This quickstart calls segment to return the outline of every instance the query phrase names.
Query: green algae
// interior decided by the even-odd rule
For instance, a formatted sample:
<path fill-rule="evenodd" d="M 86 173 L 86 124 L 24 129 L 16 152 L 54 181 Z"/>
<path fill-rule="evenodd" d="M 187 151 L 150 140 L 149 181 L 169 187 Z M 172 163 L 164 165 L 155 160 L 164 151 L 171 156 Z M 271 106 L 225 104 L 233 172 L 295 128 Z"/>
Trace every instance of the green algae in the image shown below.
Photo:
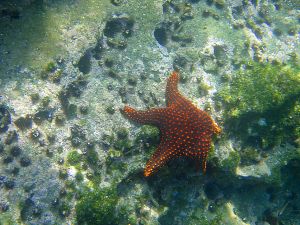
<path fill-rule="evenodd" d="M 300 124 L 299 102 L 300 92 L 300 68 L 294 65 L 277 65 L 266 63 L 249 62 L 245 70 L 241 69 L 234 74 L 231 80 L 223 86 L 217 94 L 216 99 L 222 101 L 225 107 L 224 114 L 227 121 L 226 126 L 228 129 L 234 132 L 238 131 L 239 135 L 249 144 L 257 144 L 264 149 L 280 143 L 284 140 L 294 140 L 299 134 L 298 132 Z"/>
<path fill-rule="evenodd" d="M 75 150 L 70 152 L 69 153 L 67 156 L 67 161 L 70 165 L 75 166 L 79 164 L 82 160 L 82 155 Z"/>
<path fill-rule="evenodd" d="M 225 171 L 229 171 L 233 173 L 234 173 L 235 169 L 236 169 L 240 161 L 240 156 L 238 152 L 234 151 L 230 152 L 228 157 L 221 162 L 221 168 L 225 170 Z"/>
<path fill-rule="evenodd" d="M 159 140 L 160 134 L 159 130 L 157 127 L 148 125 L 145 125 L 141 127 L 140 131 L 139 131 L 135 140 L 136 143 L 143 142 L 144 144 L 148 143 L 150 145 L 146 145 L 147 148 L 147 146 L 149 147 L 158 144 L 160 139 Z"/>
<path fill-rule="evenodd" d="M 300 89 L 300 70 L 289 65 L 273 65 L 268 63 L 264 64 L 252 62 L 248 64 L 249 68 L 237 72 L 233 77 L 231 82 L 219 92 L 219 95 L 225 103 L 225 107 L 230 110 L 227 115 L 233 117 L 238 117 L 245 113 L 253 111 L 258 112 L 263 112 L 272 107 L 280 105 L 289 97 L 299 93 Z"/>
<path fill-rule="evenodd" d="M 119 224 L 119 218 L 116 216 L 115 207 L 118 201 L 118 197 L 115 188 L 96 188 L 92 190 L 87 190 L 82 193 L 81 194 L 80 198 L 77 203 L 76 208 L 76 214 L 77 224 L 87 224 L 92 225 L 105 224 L 110 225 Z"/>

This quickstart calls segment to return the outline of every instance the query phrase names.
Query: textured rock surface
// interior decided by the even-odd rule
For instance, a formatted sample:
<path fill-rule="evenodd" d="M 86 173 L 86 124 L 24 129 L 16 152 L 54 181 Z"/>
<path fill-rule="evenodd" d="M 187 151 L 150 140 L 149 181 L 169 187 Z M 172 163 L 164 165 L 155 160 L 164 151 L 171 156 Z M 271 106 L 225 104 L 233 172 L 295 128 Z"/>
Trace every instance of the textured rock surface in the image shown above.
<path fill-rule="evenodd" d="M 86 222 L 90 224 L 300 224 L 299 209 L 300 130 L 299 75 L 299 3 L 295 1 L 203 1 L 191 0 L 151 1 L 123 0 L 50 1 L 26 0 L 0 2 L 0 224 L 73 224 Z M 157 146 L 160 132 L 152 126 L 138 126 L 127 121 L 118 110 L 128 103 L 138 109 L 164 106 L 166 78 L 173 69 L 179 71 L 182 76 L 179 90 L 200 108 L 207 111 L 223 127 L 223 133 L 216 141 L 209 155 L 206 175 L 197 172 L 193 162 L 186 160 L 173 160 L 154 176 L 146 179 L 142 173 L 144 166 Z M 91 205 L 90 211 L 83 211 L 87 205 Z"/>

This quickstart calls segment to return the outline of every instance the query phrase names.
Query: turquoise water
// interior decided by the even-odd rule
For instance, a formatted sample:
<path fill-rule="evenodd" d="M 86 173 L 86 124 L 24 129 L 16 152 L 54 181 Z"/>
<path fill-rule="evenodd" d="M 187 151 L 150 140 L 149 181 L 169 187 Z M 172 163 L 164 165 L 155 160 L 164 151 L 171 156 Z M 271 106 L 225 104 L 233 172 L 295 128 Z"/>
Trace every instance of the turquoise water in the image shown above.
<path fill-rule="evenodd" d="M 263 0 L 259 1 L 235 0 L 154 0 L 150 1 L 126 0 L 42 0 L 0 1 L 0 224 L 82 224 L 195 225 L 218 224 L 293 225 L 300 224 L 299 178 L 300 160 L 300 37 L 300 2 L 295 0 Z M 207 113 L 222 130 L 220 134 L 212 136 L 205 174 L 197 168 L 200 164 L 194 159 L 173 156 L 150 177 L 144 177 L 144 167 L 162 141 L 160 130 L 154 126 L 134 123 L 121 113 L 125 105 L 141 110 L 166 107 L 166 89 L 167 79 L 174 70 L 180 74 L 179 91 L 197 107 Z M 191 134 L 189 127 L 176 126 Z M 191 113 L 182 106 L 183 113 Z"/>

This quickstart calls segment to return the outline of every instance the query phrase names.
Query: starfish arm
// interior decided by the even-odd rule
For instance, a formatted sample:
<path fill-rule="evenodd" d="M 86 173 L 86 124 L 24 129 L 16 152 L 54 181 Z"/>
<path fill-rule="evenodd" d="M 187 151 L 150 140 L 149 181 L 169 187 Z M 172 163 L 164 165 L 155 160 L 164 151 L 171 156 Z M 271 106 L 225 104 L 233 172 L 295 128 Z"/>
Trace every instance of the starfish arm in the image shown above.
<path fill-rule="evenodd" d="M 195 108 L 191 103 L 191 102 L 184 97 L 179 91 L 178 88 L 178 84 L 180 77 L 178 73 L 174 71 L 173 71 L 167 81 L 166 92 L 166 96 L 167 106 L 176 105 L 183 107 L 194 108 Z"/>
<path fill-rule="evenodd" d="M 167 162 L 170 158 L 175 156 L 170 149 L 167 148 L 169 147 L 166 143 L 162 142 L 158 147 L 154 154 L 152 156 L 147 163 L 145 168 L 144 171 L 144 176 L 147 177 L 151 175 L 155 172 Z"/>
<path fill-rule="evenodd" d="M 123 112 L 127 118 L 128 118 L 133 121 L 141 124 L 145 124 L 160 125 L 164 117 L 165 116 L 163 116 L 166 110 L 167 109 L 160 108 L 156 108 L 148 110 L 137 110 L 131 107 L 127 106 L 125 106 L 123 110 Z"/>
<path fill-rule="evenodd" d="M 173 71 L 167 81 L 166 92 L 166 96 L 167 106 L 169 106 L 172 104 L 177 103 L 178 100 L 183 99 L 183 96 L 179 93 L 178 89 L 179 75 L 178 73 L 174 71 L 174 73 Z"/>

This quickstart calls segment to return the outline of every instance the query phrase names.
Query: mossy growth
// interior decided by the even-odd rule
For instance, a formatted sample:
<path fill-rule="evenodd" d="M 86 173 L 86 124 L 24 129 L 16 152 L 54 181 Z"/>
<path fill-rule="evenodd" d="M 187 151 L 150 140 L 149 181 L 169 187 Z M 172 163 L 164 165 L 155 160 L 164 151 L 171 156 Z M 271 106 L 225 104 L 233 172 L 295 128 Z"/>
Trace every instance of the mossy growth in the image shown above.
<path fill-rule="evenodd" d="M 75 176 L 76 181 L 80 182 L 84 180 L 84 177 L 82 173 L 81 172 L 77 172 Z"/>
<path fill-rule="evenodd" d="M 49 74 L 49 73 L 54 72 L 54 71 L 56 67 L 56 66 L 55 62 L 51 61 L 47 64 L 46 64 L 45 68 L 42 70 L 40 75 L 41 79 L 46 80 L 48 78 Z"/>
<path fill-rule="evenodd" d="M 82 155 L 78 152 L 76 150 L 69 152 L 69 154 L 67 156 L 67 161 L 70 165 L 75 166 L 79 164 L 82 160 Z"/>
<path fill-rule="evenodd" d="M 93 168 L 96 167 L 97 167 L 98 161 L 99 163 L 99 158 L 97 152 L 93 149 L 88 149 L 88 150 L 85 155 L 86 156 L 85 159 L 86 163 Z"/>
<path fill-rule="evenodd" d="M 80 194 L 80 197 L 76 206 L 76 216 L 77 224 L 81 224 L 96 225 L 102 224 L 111 225 L 120 224 L 120 218 L 118 218 L 116 214 L 116 210 L 115 206 L 116 206 L 118 202 L 118 198 L 117 193 L 115 188 L 96 188 L 92 190 L 87 189 Z"/>
<path fill-rule="evenodd" d="M 129 135 L 128 129 L 124 128 L 126 127 L 121 127 L 116 131 L 116 135 L 105 136 L 105 141 L 110 144 L 112 144 L 113 148 L 114 148 L 117 150 L 121 150 L 122 152 L 126 152 L 130 151 L 133 145 L 131 140 L 130 140 L 128 135 Z M 116 137 L 118 138 L 115 138 Z"/>
<path fill-rule="evenodd" d="M 55 62 L 51 61 L 47 64 L 46 65 L 44 70 L 47 72 L 53 72 L 55 68 L 56 67 Z"/>
<path fill-rule="evenodd" d="M 154 145 L 156 145 L 159 143 L 160 137 L 160 132 L 158 128 L 153 126 L 147 125 L 143 125 L 141 129 L 137 135 L 135 142 L 141 142 L 143 143 L 145 147 L 149 148 Z"/>
<path fill-rule="evenodd" d="M 238 152 L 234 151 L 230 152 L 228 157 L 221 162 L 221 167 L 223 170 L 228 171 L 234 173 L 235 171 L 235 170 L 240 162 L 240 156 Z"/>
<path fill-rule="evenodd" d="M 263 148 L 268 148 L 280 144 L 283 140 L 292 141 L 296 139 L 300 134 L 297 130 L 300 125 L 300 114 L 299 110 L 300 106 L 300 67 L 293 64 L 283 65 L 265 63 L 249 62 L 244 70 L 240 69 L 232 78 L 217 94 L 215 99 L 223 102 L 224 108 L 224 114 L 226 121 L 225 125 L 232 133 L 239 134 L 245 143 L 257 146 Z"/>
<path fill-rule="evenodd" d="M 125 139 L 120 139 L 116 140 L 113 146 L 118 150 L 121 150 L 125 152 L 131 151 L 130 150 L 133 146 L 132 141 L 127 138 Z"/>
<path fill-rule="evenodd" d="M 240 151 L 241 163 L 243 165 L 250 165 L 258 163 L 260 161 L 261 157 L 259 152 L 258 149 L 249 146 L 247 147 L 246 147 Z"/>
<path fill-rule="evenodd" d="M 59 83 L 61 79 L 63 74 L 63 70 L 59 69 L 56 70 L 56 71 L 52 73 L 49 77 L 49 80 L 53 82 L 54 83 Z"/>

